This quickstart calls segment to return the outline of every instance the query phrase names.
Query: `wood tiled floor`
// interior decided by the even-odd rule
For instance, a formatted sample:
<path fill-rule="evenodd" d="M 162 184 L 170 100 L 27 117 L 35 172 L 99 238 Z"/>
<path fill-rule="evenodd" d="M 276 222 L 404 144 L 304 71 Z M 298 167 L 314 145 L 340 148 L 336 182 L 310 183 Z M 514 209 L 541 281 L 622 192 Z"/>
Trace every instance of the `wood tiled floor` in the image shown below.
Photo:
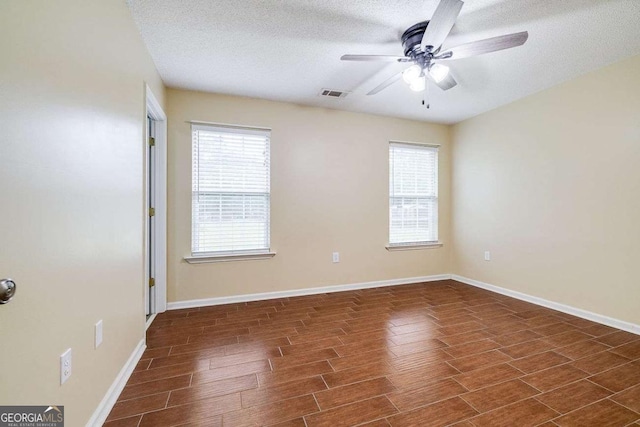
<path fill-rule="evenodd" d="M 537 426 L 640 426 L 640 336 L 451 281 L 428 283 L 173 311 L 159 314 L 147 332 L 148 347 L 107 420 L 106 426 L 234 426 L 257 425 L 300 426 Z"/>

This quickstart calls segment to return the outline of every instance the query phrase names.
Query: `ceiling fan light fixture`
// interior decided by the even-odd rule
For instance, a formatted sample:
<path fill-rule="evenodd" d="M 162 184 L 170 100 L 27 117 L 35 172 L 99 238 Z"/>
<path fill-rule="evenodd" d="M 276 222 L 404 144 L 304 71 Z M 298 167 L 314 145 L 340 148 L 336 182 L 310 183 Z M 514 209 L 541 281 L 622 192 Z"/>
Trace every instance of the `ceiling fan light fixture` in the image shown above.
<path fill-rule="evenodd" d="M 429 75 L 433 78 L 436 83 L 440 83 L 441 82 L 448 76 L 449 72 L 449 67 L 446 66 L 441 64 L 432 64 L 429 69 Z"/>
<path fill-rule="evenodd" d="M 410 66 L 410 67 L 403 71 L 402 75 L 403 79 L 407 84 L 411 84 L 414 81 L 419 78 L 422 73 L 422 69 L 419 65 L 415 64 Z"/>
<path fill-rule="evenodd" d="M 422 75 L 412 81 L 409 86 L 411 90 L 417 92 L 421 92 L 425 90 L 426 88 L 426 79 L 423 73 Z"/>

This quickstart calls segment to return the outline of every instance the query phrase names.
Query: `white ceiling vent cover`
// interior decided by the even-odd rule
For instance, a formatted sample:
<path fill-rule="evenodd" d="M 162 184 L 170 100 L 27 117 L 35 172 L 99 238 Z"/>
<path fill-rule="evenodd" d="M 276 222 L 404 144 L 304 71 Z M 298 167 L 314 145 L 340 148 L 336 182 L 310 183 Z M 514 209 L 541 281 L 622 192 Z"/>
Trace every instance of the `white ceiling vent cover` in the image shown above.
<path fill-rule="evenodd" d="M 324 97 L 337 98 L 343 98 L 347 96 L 350 92 L 331 89 L 325 89 L 323 88 L 320 93 L 319 95 Z"/>

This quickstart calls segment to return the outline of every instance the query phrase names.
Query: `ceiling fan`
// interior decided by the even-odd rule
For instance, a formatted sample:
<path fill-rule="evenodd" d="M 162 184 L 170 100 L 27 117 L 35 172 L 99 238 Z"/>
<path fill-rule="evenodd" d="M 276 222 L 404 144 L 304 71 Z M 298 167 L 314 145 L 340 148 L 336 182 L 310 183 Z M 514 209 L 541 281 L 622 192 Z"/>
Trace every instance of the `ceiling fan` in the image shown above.
<path fill-rule="evenodd" d="M 441 0 L 436 9 L 430 21 L 424 21 L 416 24 L 407 29 L 401 37 L 405 56 L 381 55 L 343 55 L 340 60 L 351 61 L 376 61 L 409 63 L 413 64 L 403 71 L 392 76 L 370 91 L 367 95 L 374 95 L 401 79 L 407 83 L 413 91 L 420 92 L 426 89 L 427 77 L 443 90 L 449 90 L 458 84 L 449 71 L 449 67 L 440 63 L 442 61 L 460 59 L 515 47 L 523 45 L 528 40 L 528 31 L 520 32 L 471 42 L 441 51 L 443 43 L 450 32 L 459 14 L 464 3 L 460 0 Z"/>

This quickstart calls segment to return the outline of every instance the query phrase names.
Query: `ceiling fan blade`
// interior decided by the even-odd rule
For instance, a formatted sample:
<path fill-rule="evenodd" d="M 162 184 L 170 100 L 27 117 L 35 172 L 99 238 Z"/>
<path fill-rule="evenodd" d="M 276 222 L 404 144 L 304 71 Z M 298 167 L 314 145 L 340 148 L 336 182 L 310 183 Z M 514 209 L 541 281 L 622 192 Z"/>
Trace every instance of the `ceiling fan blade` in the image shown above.
<path fill-rule="evenodd" d="M 454 60 L 488 53 L 511 48 L 523 45 L 528 40 L 528 31 L 515 33 L 472 42 L 461 45 L 448 49 L 444 52 L 436 56 L 435 59 L 442 60 Z"/>
<path fill-rule="evenodd" d="M 372 61 L 395 62 L 406 62 L 411 59 L 401 56 L 385 55 L 344 55 L 339 59 L 347 61 Z"/>
<path fill-rule="evenodd" d="M 391 85 L 402 78 L 402 72 L 401 72 L 392 76 L 384 81 L 379 85 L 366 94 L 368 95 L 374 95 Z"/>
<path fill-rule="evenodd" d="M 421 49 L 424 51 L 428 50 L 435 51 L 441 46 L 445 39 L 449 34 L 459 14 L 464 3 L 460 0 L 441 0 L 434 13 L 424 33 L 421 43 Z"/>
<path fill-rule="evenodd" d="M 449 72 L 447 76 L 442 80 L 438 83 L 431 75 L 427 74 L 430 80 L 434 82 L 438 87 L 444 91 L 448 90 L 456 86 L 457 82 L 450 72 Z"/>

